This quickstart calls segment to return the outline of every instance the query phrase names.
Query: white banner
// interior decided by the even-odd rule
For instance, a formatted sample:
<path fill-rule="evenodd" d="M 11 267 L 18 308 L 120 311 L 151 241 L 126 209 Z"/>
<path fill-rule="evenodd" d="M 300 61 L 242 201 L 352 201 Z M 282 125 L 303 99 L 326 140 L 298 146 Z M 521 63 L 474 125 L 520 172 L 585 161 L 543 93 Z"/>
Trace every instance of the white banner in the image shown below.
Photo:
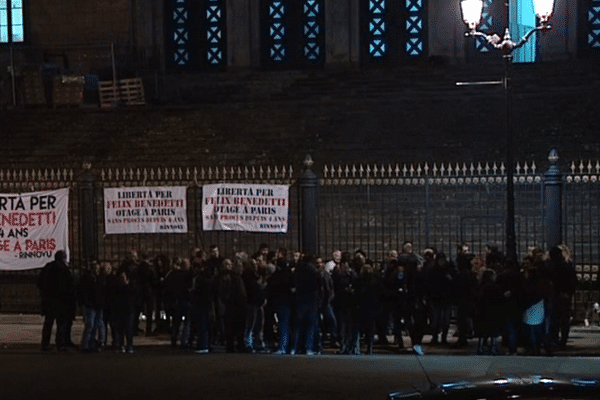
<path fill-rule="evenodd" d="M 178 187 L 144 187 L 104 188 L 104 199 L 105 233 L 110 234 L 157 233 L 187 233 L 186 186 Z"/>
<path fill-rule="evenodd" d="M 230 184 L 215 184 L 203 186 L 202 210 L 203 214 L 203 227 L 204 231 L 213 230 L 219 230 L 286 233 L 288 228 L 289 186 L 285 185 Z"/>
<path fill-rule="evenodd" d="M 68 253 L 68 206 L 69 188 L 50 191 L 36 192 L 21 194 L 0 194 L 0 270 L 22 270 L 40 268 L 53 259 L 57 250 L 64 250 Z"/>

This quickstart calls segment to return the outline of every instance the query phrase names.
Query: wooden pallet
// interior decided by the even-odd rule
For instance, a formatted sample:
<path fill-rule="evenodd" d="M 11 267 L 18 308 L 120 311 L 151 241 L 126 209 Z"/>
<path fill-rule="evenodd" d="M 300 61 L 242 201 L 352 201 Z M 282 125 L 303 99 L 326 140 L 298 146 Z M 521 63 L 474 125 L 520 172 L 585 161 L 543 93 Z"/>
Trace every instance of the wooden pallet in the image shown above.
<path fill-rule="evenodd" d="M 101 81 L 99 84 L 99 92 L 101 107 L 110 107 L 118 104 L 131 105 L 145 105 L 145 99 L 143 83 L 141 78 L 132 78 L 119 80 L 116 87 L 112 81 Z"/>
<path fill-rule="evenodd" d="M 83 77 L 72 78 L 70 77 L 56 76 L 53 81 L 52 94 L 52 103 L 55 105 L 80 105 L 83 101 L 84 82 Z"/>
<path fill-rule="evenodd" d="M 36 70 L 25 70 L 22 72 L 21 85 L 21 102 L 25 105 L 41 105 L 46 103 L 46 99 L 42 77 L 40 71 Z"/>

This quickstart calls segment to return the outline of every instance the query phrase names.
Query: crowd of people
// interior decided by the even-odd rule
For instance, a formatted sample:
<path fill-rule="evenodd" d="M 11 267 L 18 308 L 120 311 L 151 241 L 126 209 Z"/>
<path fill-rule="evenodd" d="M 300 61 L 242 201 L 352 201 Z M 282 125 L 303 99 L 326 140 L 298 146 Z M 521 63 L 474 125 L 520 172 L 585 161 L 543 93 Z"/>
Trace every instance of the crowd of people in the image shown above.
<path fill-rule="evenodd" d="M 487 243 L 485 255 L 474 255 L 467 244 L 460 244 L 454 260 L 434 248 L 425 248 L 421 255 L 414 252 L 412 242 L 405 242 L 400 252 L 391 250 L 383 262 L 375 263 L 361 250 L 350 252 L 334 251 L 330 260 L 297 252 L 289 255 L 285 248 L 271 249 L 264 243 L 255 254 L 237 253 L 231 258 L 223 258 L 217 246 L 211 246 L 207 252 L 194 248 L 188 258 L 150 257 L 148 253 L 130 251 L 119 266 L 107 262 L 92 263 L 75 282 L 63 251 L 58 251 L 53 262 L 46 265 L 40 274 L 39 283 L 45 320 L 42 335 L 42 350 L 49 350 L 52 326 L 56 320 L 56 347 L 64 351 L 71 343 L 70 327 L 79 301 L 85 322 L 80 347 L 82 352 L 94 352 L 112 348 L 120 352 L 134 353 L 134 336 L 139 335 L 170 334 L 171 346 L 204 354 L 221 345 L 228 352 L 264 352 L 280 354 L 319 354 L 327 347 L 341 354 L 373 354 L 375 344 L 401 351 L 428 340 L 429 345 L 467 347 L 469 339 L 478 339 L 477 354 L 517 354 L 517 348 L 524 348 L 527 354 L 552 354 L 554 349 L 566 346 L 577 277 L 566 246 L 553 247 L 545 255 L 540 248 L 532 248 L 520 263 L 505 258 L 494 243 Z M 456 340 L 449 335 L 451 321 L 455 322 L 457 330 Z M 145 315 L 145 327 L 140 329 L 140 315 Z"/>

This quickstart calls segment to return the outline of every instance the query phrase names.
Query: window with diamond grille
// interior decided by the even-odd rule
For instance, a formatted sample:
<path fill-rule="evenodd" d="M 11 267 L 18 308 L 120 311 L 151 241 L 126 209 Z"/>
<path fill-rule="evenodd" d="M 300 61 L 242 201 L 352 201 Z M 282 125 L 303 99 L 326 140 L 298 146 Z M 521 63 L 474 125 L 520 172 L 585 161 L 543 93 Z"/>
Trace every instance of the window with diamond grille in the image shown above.
<path fill-rule="evenodd" d="M 369 62 L 378 63 L 387 63 L 404 62 L 419 59 L 426 54 L 427 38 L 426 26 L 427 0 L 362 0 L 361 11 L 361 22 L 363 35 L 361 45 L 363 57 L 367 56 Z"/>
<path fill-rule="evenodd" d="M 269 37 L 270 41 L 269 52 L 269 57 L 272 62 L 279 64 L 286 62 L 288 59 L 287 20 L 287 14 L 288 10 L 286 1 L 281 0 L 271 0 L 268 8 L 269 16 Z"/>
<path fill-rule="evenodd" d="M 190 63 L 190 36 L 190 0 L 172 0 L 172 7 L 169 14 L 172 29 L 171 34 L 171 52 L 170 57 L 173 64 L 179 67 L 187 67 Z"/>
<path fill-rule="evenodd" d="M 368 13 L 369 11 L 368 34 L 369 35 L 368 48 L 369 54 L 372 59 L 381 59 L 385 57 L 388 51 L 388 27 L 386 21 L 388 17 L 388 0 L 369 0 Z"/>
<path fill-rule="evenodd" d="M 419 57 L 423 55 L 424 51 L 425 32 L 424 25 L 425 21 L 424 2 L 426 0 L 406 0 L 407 13 L 406 24 L 407 35 L 406 42 L 406 52 L 409 57 Z"/>
<path fill-rule="evenodd" d="M 23 4 L 23 0 L 0 0 L 0 43 L 19 43 L 24 42 L 24 25 Z"/>
<path fill-rule="evenodd" d="M 587 13 L 587 23 L 588 27 L 587 38 L 587 44 L 590 49 L 595 50 L 600 50 L 600 0 L 592 0 Z"/>
<path fill-rule="evenodd" d="M 225 53 L 225 36 L 224 32 L 225 20 L 224 18 L 225 10 L 224 0 L 206 0 L 206 13 L 205 28 L 207 45 L 206 54 L 206 59 L 207 63 L 213 66 L 224 65 L 225 61 L 224 55 Z"/>
<path fill-rule="evenodd" d="M 325 36 L 324 21 L 324 11 L 325 0 L 262 0 L 261 11 L 262 20 L 261 27 L 262 34 L 261 38 L 262 64 L 271 68 L 289 68 L 321 66 L 324 64 L 325 56 L 324 40 Z"/>
<path fill-rule="evenodd" d="M 303 8 L 304 24 L 303 34 L 304 42 L 303 56 L 305 60 L 311 63 L 322 61 L 324 56 L 323 43 L 323 35 L 324 35 L 322 23 L 324 15 L 324 0 L 304 0 Z"/>
<path fill-rule="evenodd" d="M 225 0 L 168 0 L 166 12 L 167 19 L 165 31 L 167 35 L 167 60 L 170 66 L 180 69 L 200 70 L 225 68 L 226 62 L 226 15 Z"/>

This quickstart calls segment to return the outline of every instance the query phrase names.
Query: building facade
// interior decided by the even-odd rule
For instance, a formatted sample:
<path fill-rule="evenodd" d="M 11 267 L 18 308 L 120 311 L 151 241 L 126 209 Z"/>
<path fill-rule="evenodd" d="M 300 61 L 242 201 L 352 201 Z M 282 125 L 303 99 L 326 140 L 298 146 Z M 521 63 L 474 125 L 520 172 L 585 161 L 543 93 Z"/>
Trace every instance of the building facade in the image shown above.
<path fill-rule="evenodd" d="M 21 62 L 56 62 L 59 58 L 68 69 L 109 69 L 116 63 L 129 69 L 204 71 L 209 70 L 286 69 L 322 68 L 328 66 L 402 65 L 433 59 L 451 63 L 469 62 L 486 56 L 489 50 L 482 44 L 464 36 L 465 27 L 462 21 L 459 1 L 431 0 L 142 0 L 86 0 L 75 2 L 59 2 L 48 0 L 5 0 L 0 3 L 0 35 L 2 63 L 8 64 L 11 56 Z M 547 61 L 571 59 L 595 54 L 600 48 L 600 0 L 557 0 L 552 21 L 553 29 L 534 40 L 523 61 Z M 535 23 L 530 0 L 512 1 L 507 9 L 505 1 L 485 0 L 481 30 L 499 33 L 509 24 L 515 38 Z"/>

